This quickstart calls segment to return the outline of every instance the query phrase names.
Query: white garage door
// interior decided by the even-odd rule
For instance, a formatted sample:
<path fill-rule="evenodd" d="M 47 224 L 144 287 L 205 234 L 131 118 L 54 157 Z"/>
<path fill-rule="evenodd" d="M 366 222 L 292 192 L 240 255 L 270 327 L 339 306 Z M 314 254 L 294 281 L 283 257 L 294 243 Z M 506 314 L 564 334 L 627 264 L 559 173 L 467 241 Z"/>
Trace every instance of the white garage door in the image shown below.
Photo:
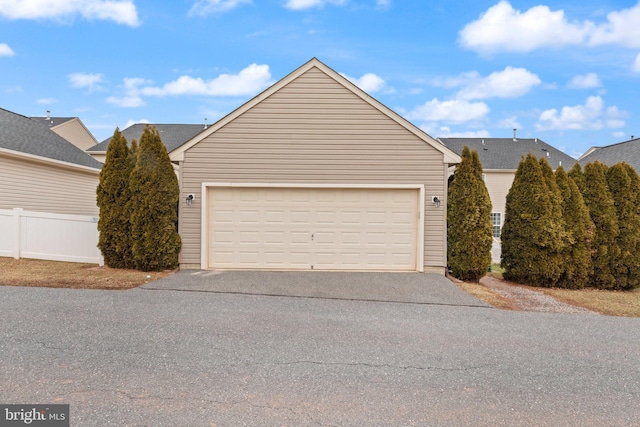
<path fill-rule="evenodd" d="M 271 188 L 213 187 L 208 190 L 208 267 L 224 269 L 350 270 L 390 270 L 415 271 L 418 245 L 419 190 L 415 189 Z"/>

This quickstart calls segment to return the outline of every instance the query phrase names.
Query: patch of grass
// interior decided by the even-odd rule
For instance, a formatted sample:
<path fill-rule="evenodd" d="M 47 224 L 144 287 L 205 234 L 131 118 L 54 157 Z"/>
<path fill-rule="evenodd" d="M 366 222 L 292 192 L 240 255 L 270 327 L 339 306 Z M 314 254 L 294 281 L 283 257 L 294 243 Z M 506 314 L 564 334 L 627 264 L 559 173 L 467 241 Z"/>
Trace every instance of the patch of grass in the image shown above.
<path fill-rule="evenodd" d="M 114 269 L 107 267 L 101 267 L 95 264 L 73 263 L 41 260 L 23 259 L 16 260 L 8 257 L 0 257 L 0 285 L 7 286 L 20 286 L 66 288 L 87 289 L 103 289 L 120 290 L 134 288 L 154 280 L 170 275 L 174 271 L 154 272 L 143 272 L 134 270 Z"/>
<path fill-rule="evenodd" d="M 513 305 L 511 301 L 484 285 L 478 283 L 474 283 L 455 281 L 456 284 L 462 289 L 468 293 L 496 308 L 509 310 L 513 310 Z"/>
<path fill-rule="evenodd" d="M 535 288 L 562 301 L 576 305 L 607 315 L 629 317 L 640 317 L 640 288 L 633 291 L 609 291 L 593 289 L 573 290 L 561 289 Z"/>
<path fill-rule="evenodd" d="M 492 270 L 488 273 L 495 277 L 499 279 L 503 279 L 503 274 L 505 270 L 505 269 L 500 266 L 500 264 L 492 264 L 490 268 Z"/>

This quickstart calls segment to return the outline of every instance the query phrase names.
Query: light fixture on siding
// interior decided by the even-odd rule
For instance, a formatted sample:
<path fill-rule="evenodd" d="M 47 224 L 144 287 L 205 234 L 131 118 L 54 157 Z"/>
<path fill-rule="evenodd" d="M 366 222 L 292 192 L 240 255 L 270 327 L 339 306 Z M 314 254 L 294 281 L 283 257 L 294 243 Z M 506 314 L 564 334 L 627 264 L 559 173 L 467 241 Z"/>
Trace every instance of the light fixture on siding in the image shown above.
<path fill-rule="evenodd" d="M 433 196 L 432 199 L 433 204 L 434 202 L 435 207 L 440 207 L 440 200 L 438 196 Z"/>
<path fill-rule="evenodd" d="M 187 205 L 191 205 L 195 199 L 195 198 L 194 194 L 188 194 L 186 198 L 186 203 Z"/>

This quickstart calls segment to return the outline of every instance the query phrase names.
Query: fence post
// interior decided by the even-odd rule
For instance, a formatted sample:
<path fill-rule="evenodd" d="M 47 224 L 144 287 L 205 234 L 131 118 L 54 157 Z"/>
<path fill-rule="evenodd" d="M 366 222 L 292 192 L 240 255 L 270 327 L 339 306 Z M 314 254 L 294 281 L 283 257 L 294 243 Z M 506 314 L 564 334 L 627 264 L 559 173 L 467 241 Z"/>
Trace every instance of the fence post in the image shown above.
<path fill-rule="evenodd" d="M 20 259 L 21 247 L 20 248 L 21 240 L 21 214 L 23 210 L 22 208 L 13 208 L 13 226 L 14 232 L 13 251 L 14 259 Z"/>

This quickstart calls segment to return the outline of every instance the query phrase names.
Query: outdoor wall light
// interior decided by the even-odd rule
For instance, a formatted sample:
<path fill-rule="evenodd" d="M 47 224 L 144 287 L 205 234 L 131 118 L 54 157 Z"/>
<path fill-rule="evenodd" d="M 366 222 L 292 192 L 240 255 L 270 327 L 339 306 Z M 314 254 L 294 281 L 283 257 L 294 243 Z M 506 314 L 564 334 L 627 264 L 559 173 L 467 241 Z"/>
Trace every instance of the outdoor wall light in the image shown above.
<path fill-rule="evenodd" d="M 438 196 L 433 196 L 432 198 L 433 204 L 434 202 L 435 207 L 440 207 L 440 200 Z"/>
<path fill-rule="evenodd" d="M 195 198 L 194 194 L 189 194 L 186 198 L 186 204 L 190 206 L 195 199 Z"/>

